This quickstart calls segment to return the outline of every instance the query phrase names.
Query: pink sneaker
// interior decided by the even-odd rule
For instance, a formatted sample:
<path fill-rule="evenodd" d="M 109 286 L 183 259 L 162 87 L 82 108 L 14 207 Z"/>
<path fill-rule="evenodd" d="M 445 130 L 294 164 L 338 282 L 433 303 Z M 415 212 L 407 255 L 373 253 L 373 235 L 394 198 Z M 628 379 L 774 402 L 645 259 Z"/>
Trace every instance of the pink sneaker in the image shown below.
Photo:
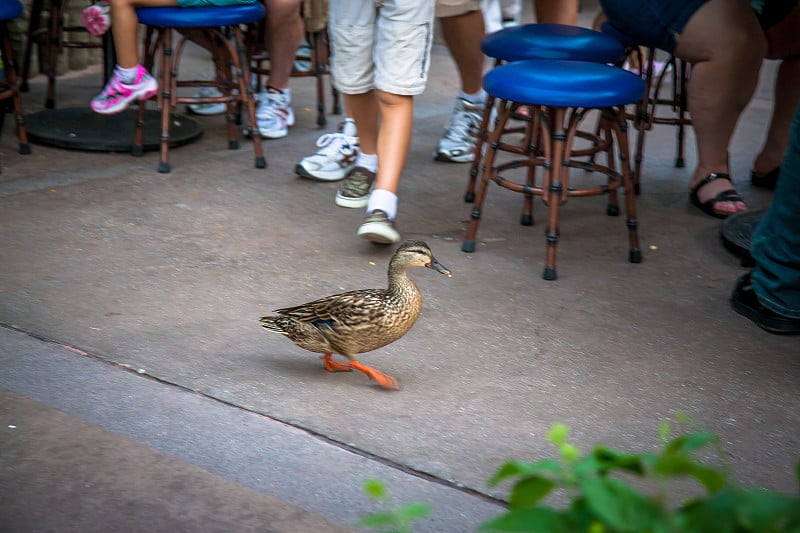
<path fill-rule="evenodd" d="M 100 36 L 106 33 L 111 25 L 110 10 L 107 0 L 100 0 L 81 11 L 81 17 L 84 25 L 88 32 L 95 36 Z"/>
<path fill-rule="evenodd" d="M 93 111 L 102 114 L 115 114 L 124 110 L 135 101 L 148 99 L 157 94 L 158 88 L 158 83 L 142 66 L 138 64 L 134 82 L 130 84 L 123 83 L 116 69 L 107 85 L 100 94 L 92 99 L 90 106 Z"/>

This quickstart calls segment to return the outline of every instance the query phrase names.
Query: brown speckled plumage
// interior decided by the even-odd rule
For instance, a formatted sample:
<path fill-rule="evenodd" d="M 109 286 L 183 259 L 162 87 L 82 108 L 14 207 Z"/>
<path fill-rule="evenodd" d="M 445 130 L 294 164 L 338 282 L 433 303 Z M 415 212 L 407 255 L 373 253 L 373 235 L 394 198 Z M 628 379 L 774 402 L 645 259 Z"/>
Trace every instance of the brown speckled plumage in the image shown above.
<path fill-rule="evenodd" d="M 340 354 L 354 361 L 357 354 L 368 352 L 387 345 L 402 337 L 413 325 L 421 312 L 422 300 L 420 292 L 416 285 L 407 275 L 408 268 L 419 266 L 433 269 L 449 276 L 450 272 L 435 259 L 426 243 L 419 241 L 406 241 L 397 249 L 390 262 L 388 270 L 389 283 L 387 289 L 367 289 L 351 291 L 326 297 L 300 305 L 276 310 L 276 315 L 260 318 L 261 325 L 266 329 L 284 334 L 296 344 L 309 351 L 326 354 Z"/>

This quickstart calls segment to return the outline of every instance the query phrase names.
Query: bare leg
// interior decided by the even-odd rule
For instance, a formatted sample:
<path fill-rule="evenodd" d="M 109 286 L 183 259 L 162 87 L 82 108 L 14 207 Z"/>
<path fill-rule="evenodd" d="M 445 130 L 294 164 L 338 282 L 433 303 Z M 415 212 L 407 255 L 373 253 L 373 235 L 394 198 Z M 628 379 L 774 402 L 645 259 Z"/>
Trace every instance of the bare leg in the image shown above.
<path fill-rule="evenodd" d="M 684 32 L 676 37 L 675 55 L 693 63 L 688 89 L 688 109 L 691 115 L 697 140 L 698 164 L 690 181 L 690 189 L 711 173 L 728 173 L 728 146 L 740 115 L 752 96 L 757 82 L 759 69 L 766 50 L 766 42 L 757 20 L 746 0 L 711 0 L 699 9 L 684 28 Z M 698 191 L 699 201 L 704 202 L 732 186 L 725 180 L 717 180 L 707 184 Z M 733 213 L 747 209 L 743 202 L 719 202 L 715 207 L 718 212 Z"/>
<path fill-rule="evenodd" d="M 800 6 L 797 6 L 782 20 L 767 31 L 768 58 L 783 59 L 778 72 L 775 84 L 772 117 L 763 148 L 754 161 L 753 169 L 759 174 L 765 174 L 780 166 L 787 150 L 792 119 L 800 101 L 800 39 L 797 39 L 797 30 L 800 25 Z"/>
<path fill-rule="evenodd" d="M 397 95 L 378 90 L 377 92 L 381 121 L 377 139 L 377 151 L 379 162 L 375 185 L 375 189 L 384 189 L 396 194 L 410 145 L 413 122 L 413 96 Z"/>
<path fill-rule="evenodd" d="M 577 25 L 578 0 L 534 0 L 534 10 L 537 23 L 554 23 L 570 25 Z"/>
<path fill-rule="evenodd" d="M 176 0 L 110 0 L 110 11 L 112 22 L 111 28 L 117 56 L 117 64 L 123 68 L 132 68 L 139 64 L 138 49 L 138 19 L 134 8 L 147 6 L 160 7 L 178 5 Z"/>
<path fill-rule="evenodd" d="M 800 98 L 800 58 L 790 58 L 782 61 L 776 79 L 772 115 L 771 120 L 763 146 L 753 165 L 753 170 L 759 174 L 765 174 L 780 166 L 787 151 L 793 111 L 797 109 Z"/>
<path fill-rule="evenodd" d="M 270 58 L 270 72 L 268 84 L 279 89 L 285 89 L 289 87 L 289 81 L 298 47 L 303 37 L 304 27 L 300 11 L 301 4 L 300 0 L 266 0 L 267 12 L 267 48 Z"/>
<path fill-rule="evenodd" d="M 378 149 L 378 122 L 379 110 L 376 92 L 373 90 L 369 92 L 360 94 L 344 94 L 345 107 L 355 121 L 358 131 L 360 146 L 360 152 L 366 154 L 376 154 Z"/>
<path fill-rule="evenodd" d="M 479 10 L 455 16 L 439 18 L 443 38 L 454 61 L 460 77 L 462 91 L 468 94 L 477 93 L 482 87 L 482 80 L 484 65 L 484 57 L 480 48 L 485 32 L 483 13 Z"/>

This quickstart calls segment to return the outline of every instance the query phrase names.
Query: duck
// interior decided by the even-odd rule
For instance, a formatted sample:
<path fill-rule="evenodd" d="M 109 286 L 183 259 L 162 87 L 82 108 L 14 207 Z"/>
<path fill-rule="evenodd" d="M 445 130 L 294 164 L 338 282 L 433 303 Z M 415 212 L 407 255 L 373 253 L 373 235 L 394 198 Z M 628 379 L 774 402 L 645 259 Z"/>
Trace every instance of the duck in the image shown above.
<path fill-rule="evenodd" d="M 301 348 L 316 353 L 321 353 L 325 369 L 330 372 L 337 372 L 358 370 L 385 389 L 398 390 L 399 385 L 396 379 L 358 361 L 357 355 L 373 351 L 392 343 L 405 335 L 418 319 L 422 308 L 422 295 L 416 284 L 408 277 L 407 270 L 413 267 L 425 267 L 450 277 L 452 273 L 434 257 L 429 246 L 423 241 L 407 240 L 398 247 L 388 263 L 388 288 L 354 290 L 321 298 L 299 305 L 275 310 L 273 315 L 260 317 L 260 325 L 267 330 L 283 334 Z M 347 363 L 333 360 L 334 354 L 346 357 Z"/>

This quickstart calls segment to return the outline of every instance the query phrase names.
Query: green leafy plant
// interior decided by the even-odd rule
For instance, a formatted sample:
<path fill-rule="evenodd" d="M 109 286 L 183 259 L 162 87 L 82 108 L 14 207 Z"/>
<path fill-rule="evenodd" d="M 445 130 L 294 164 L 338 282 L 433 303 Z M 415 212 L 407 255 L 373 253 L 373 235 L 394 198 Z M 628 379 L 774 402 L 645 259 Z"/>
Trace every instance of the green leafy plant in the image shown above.
<path fill-rule="evenodd" d="M 559 457 L 527 462 L 513 460 L 504 463 L 490 481 L 490 487 L 512 479 L 508 512 L 482 525 L 483 531 L 526 532 L 586 532 L 590 533 L 643 532 L 661 533 L 674 532 L 800 532 L 800 497 L 756 488 L 741 488 L 731 481 L 719 438 L 710 432 L 698 430 L 670 438 L 671 424 L 666 422 L 659 427 L 662 446 L 658 452 L 628 453 L 600 445 L 584 456 L 569 440 L 569 428 L 562 424 L 555 424 L 547 436 L 559 451 Z M 694 479 L 704 492 L 703 496 L 690 498 L 675 506 L 670 504 L 669 481 L 680 478 Z M 542 501 L 555 490 L 564 490 L 569 502 L 560 508 Z M 635 478 L 655 481 L 657 486 L 651 493 L 630 483 Z M 796 472 L 800 480 L 800 464 Z"/>
<path fill-rule="evenodd" d="M 555 424 L 547 435 L 558 451 L 558 456 L 529 462 L 512 460 L 503 464 L 489 482 L 490 487 L 511 481 L 508 511 L 481 525 L 481 531 L 563 533 L 708 533 L 800 533 L 800 496 L 761 489 L 741 487 L 731 480 L 719 436 L 707 431 L 697 429 L 672 436 L 673 423 L 663 422 L 659 428 L 661 447 L 655 452 L 631 453 L 600 445 L 585 455 L 569 441 L 569 428 L 563 424 Z M 428 515 L 430 507 L 424 504 L 395 505 L 380 481 L 368 480 L 363 488 L 371 498 L 384 502 L 385 510 L 362 517 L 360 525 L 386 532 L 409 533 L 413 522 Z M 694 480 L 700 494 L 680 501 L 670 491 L 680 479 Z M 558 505 L 545 501 L 555 493 L 565 497 L 566 503 Z M 693 423 L 688 418 L 679 416 L 675 420 L 683 425 Z M 795 472 L 800 483 L 800 463 Z"/>
<path fill-rule="evenodd" d="M 414 521 L 427 517 L 430 513 L 431 509 L 430 505 L 422 503 L 412 503 L 400 505 L 395 504 L 384 485 L 379 480 L 369 479 L 364 482 L 364 491 L 367 496 L 382 503 L 384 510 L 363 516 L 359 521 L 359 526 L 372 529 L 376 529 L 384 533 L 409 533 L 413 531 L 411 527 Z"/>

